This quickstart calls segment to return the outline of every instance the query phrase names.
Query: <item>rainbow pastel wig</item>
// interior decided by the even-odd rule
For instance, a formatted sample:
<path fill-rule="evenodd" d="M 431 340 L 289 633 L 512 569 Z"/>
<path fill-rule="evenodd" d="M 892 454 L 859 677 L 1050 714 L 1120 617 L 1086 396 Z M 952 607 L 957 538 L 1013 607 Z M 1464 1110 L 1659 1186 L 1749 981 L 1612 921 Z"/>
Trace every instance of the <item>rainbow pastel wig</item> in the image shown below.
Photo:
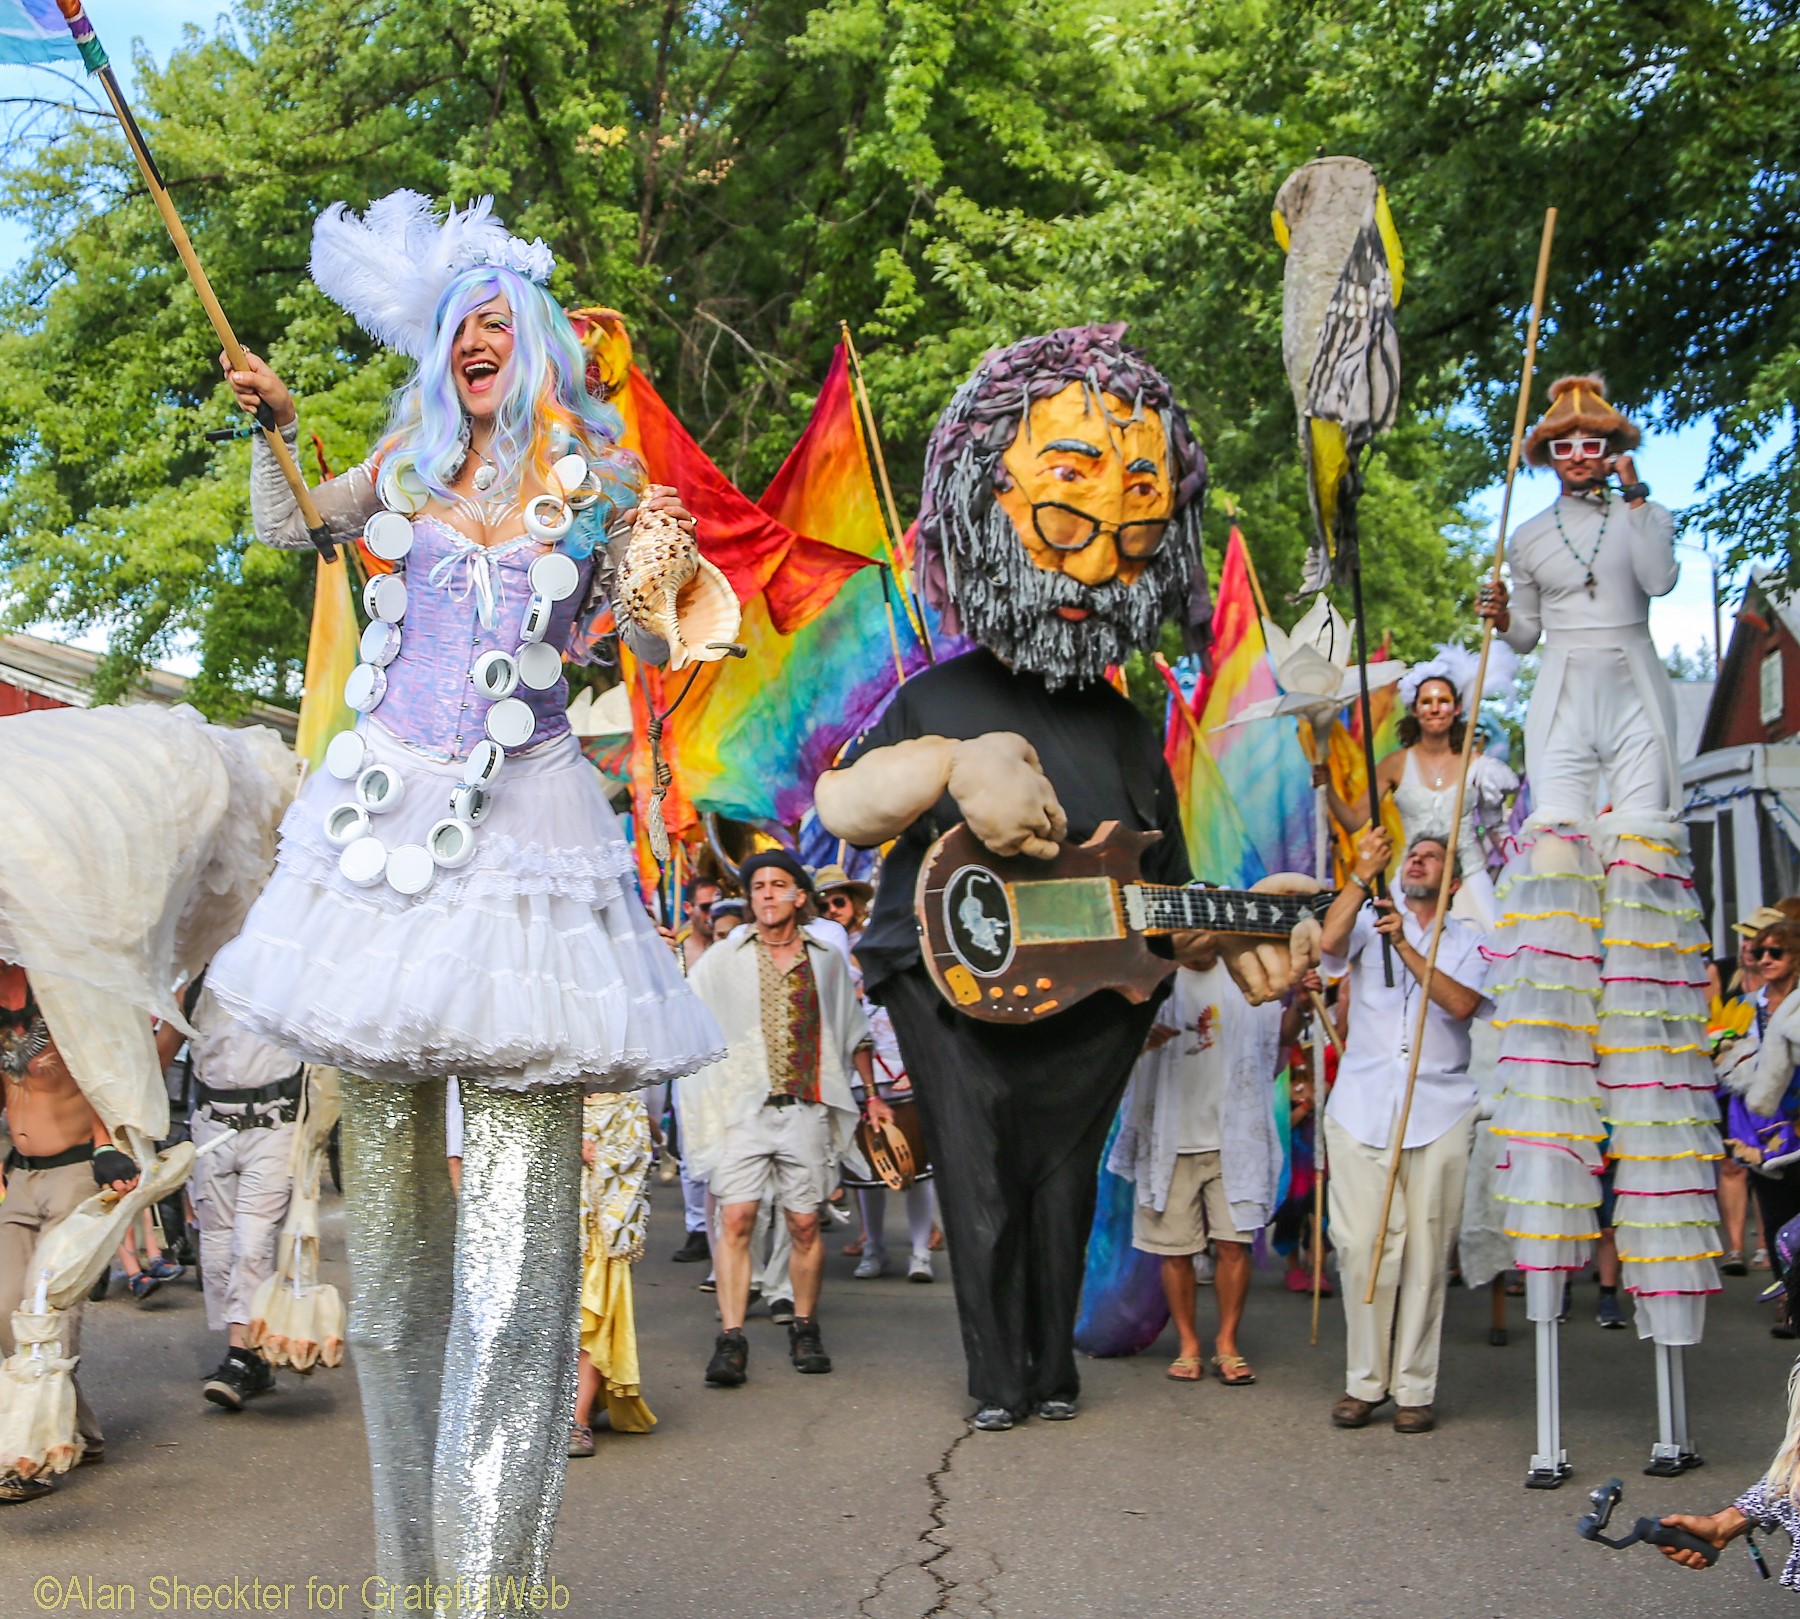
<path fill-rule="evenodd" d="M 618 412 L 586 391 L 586 357 L 564 312 L 546 290 L 505 265 L 483 264 L 461 271 L 448 282 L 435 311 L 429 348 L 413 375 L 394 397 L 380 455 L 382 476 L 414 499 L 453 500 L 449 486 L 467 455 L 467 424 L 453 374 L 452 349 L 463 319 L 496 296 L 504 296 L 512 311 L 514 353 L 499 377 L 501 396 L 488 453 L 500 476 L 488 498 L 517 494 L 529 469 L 541 485 L 555 460 L 577 447 L 589 459 L 602 498 L 570 535 L 571 548 L 585 554 L 611 515 L 635 505 L 647 479 L 640 461 L 619 444 L 625 430 Z"/>

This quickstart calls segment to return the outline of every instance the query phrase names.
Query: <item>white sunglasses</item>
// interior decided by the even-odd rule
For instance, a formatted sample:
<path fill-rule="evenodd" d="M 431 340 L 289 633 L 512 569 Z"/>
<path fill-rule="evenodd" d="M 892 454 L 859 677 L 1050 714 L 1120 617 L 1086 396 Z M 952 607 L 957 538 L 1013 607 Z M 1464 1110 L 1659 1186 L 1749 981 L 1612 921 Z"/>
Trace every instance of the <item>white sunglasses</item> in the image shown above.
<path fill-rule="evenodd" d="M 1573 438 L 1552 440 L 1549 446 L 1551 456 L 1556 460 L 1565 460 L 1577 457 L 1589 459 L 1600 459 L 1605 453 L 1608 444 L 1604 438 Z"/>

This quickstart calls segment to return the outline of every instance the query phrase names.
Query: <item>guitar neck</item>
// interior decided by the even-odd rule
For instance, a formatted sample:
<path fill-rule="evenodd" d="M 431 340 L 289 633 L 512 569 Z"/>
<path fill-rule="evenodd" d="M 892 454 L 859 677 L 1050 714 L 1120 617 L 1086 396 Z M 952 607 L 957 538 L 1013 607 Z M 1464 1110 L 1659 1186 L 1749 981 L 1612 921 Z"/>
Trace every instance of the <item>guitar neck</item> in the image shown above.
<path fill-rule="evenodd" d="M 1331 893 L 1307 896 L 1283 895 L 1194 887 L 1177 887 L 1141 883 L 1121 885 L 1128 923 L 1137 932 L 1159 934 L 1194 930 L 1287 937 L 1297 923 L 1309 917 L 1320 917 L 1331 902 Z"/>

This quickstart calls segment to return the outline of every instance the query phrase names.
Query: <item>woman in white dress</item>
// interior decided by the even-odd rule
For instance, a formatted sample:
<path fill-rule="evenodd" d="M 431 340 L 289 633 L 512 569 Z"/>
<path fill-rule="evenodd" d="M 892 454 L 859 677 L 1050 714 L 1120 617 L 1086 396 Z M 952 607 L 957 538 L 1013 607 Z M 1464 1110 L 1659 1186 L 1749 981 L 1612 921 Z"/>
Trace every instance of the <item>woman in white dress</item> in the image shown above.
<path fill-rule="evenodd" d="M 1391 795 L 1408 841 L 1429 831 L 1447 838 L 1453 817 L 1467 720 L 1462 694 L 1473 685 L 1479 659 L 1473 651 L 1444 644 L 1430 661 L 1413 666 L 1399 684 L 1400 699 L 1407 711 L 1398 726 L 1401 745 L 1376 765 L 1377 791 L 1382 798 Z M 1458 866 L 1461 883 L 1452 912 L 1488 931 L 1495 921 L 1494 889 L 1472 815 L 1488 776 L 1496 777 L 1491 785 L 1504 795 L 1507 772 L 1498 762 L 1482 756 L 1473 761 L 1458 841 Z M 1369 822 L 1372 812 L 1367 794 L 1348 804 L 1328 785 L 1328 800 L 1333 816 L 1346 831 L 1354 834 Z M 1510 683 L 1517 661 L 1498 645 L 1490 654 L 1485 694 L 1492 695 Z"/>

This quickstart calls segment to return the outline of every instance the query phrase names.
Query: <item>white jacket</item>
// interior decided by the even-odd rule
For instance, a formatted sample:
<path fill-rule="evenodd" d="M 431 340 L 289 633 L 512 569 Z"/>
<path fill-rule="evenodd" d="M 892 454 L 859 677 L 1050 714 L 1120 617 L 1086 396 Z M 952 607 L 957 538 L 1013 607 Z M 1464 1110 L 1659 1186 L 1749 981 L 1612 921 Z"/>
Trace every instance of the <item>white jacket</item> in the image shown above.
<path fill-rule="evenodd" d="M 727 1045 L 727 1057 L 679 1081 L 676 1087 L 684 1167 L 691 1176 L 707 1180 L 720 1162 L 727 1132 L 754 1116 L 770 1092 L 770 1074 L 762 1026 L 755 928 L 746 924 L 709 948 L 690 972 L 689 984 L 717 1018 Z M 851 1091 L 854 1050 L 872 1040 L 868 1020 L 856 996 L 846 955 L 818 924 L 806 924 L 803 932 L 818 992 L 821 1013 L 820 1098 L 829 1111 L 833 1154 L 859 1176 L 868 1172 L 853 1144 L 859 1112 Z"/>
<path fill-rule="evenodd" d="M 1159 1010 L 1156 1027 L 1178 1030 L 1177 1037 L 1140 1057 L 1121 1107 L 1121 1124 L 1106 1166 L 1111 1172 L 1136 1183 L 1136 1202 L 1162 1212 L 1166 1207 L 1178 1150 L 1177 1136 L 1182 1090 L 1193 1081 L 1182 1038 L 1210 997 L 1218 998 L 1221 1023 L 1218 1036 L 1226 1061 L 1225 1087 L 1220 1106 L 1221 1170 L 1235 1228 L 1242 1233 L 1258 1231 L 1272 1219 L 1283 1158 L 1274 1116 L 1273 1081 L 1279 1057 L 1280 1003 L 1252 1008 L 1222 966 L 1204 974 L 1185 968 L 1177 970 L 1175 988 Z"/>

